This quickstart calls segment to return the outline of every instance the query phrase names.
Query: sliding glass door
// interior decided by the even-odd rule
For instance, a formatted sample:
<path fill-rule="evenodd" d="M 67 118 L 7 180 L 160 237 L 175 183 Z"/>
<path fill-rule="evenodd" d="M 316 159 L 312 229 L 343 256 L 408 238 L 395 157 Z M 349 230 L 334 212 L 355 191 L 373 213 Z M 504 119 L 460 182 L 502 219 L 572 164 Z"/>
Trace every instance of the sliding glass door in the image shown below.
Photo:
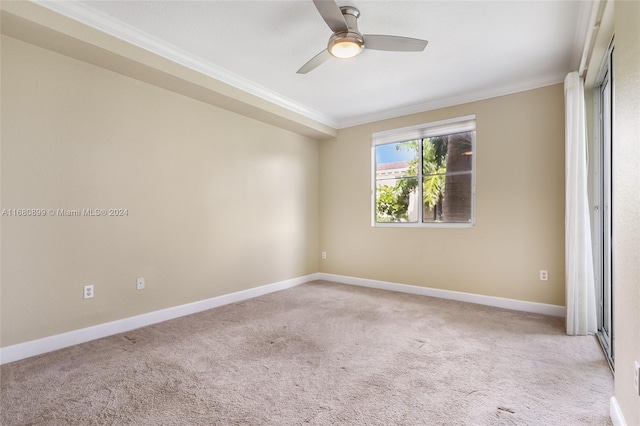
<path fill-rule="evenodd" d="M 602 67 L 594 95 L 596 101 L 595 110 L 597 127 L 595 173 L 595 210 L 594 214 L 595 226 L 595 269 L 596 287 L 598 299 L 598 337 L 613 370 L 614 364 L 614 350 L 613 303 L 614 277 L 612 267 L 613 250 L 612 245 L 612 220 L 613 216 L 612 205 L 612 159 L 613 121 L 614 115 L 612 70 L 613 62 L 613 43 Z"/>

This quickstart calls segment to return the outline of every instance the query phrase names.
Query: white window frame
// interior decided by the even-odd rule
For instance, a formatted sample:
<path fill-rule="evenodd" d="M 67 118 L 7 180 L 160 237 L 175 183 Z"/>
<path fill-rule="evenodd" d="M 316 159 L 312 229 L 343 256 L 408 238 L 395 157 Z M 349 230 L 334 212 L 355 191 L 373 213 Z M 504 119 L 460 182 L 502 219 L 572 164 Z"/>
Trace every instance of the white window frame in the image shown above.
<path fill-rule="evenodd" d="M 422 228 L 473 228 L 476 224 L 476 159 L 477 155 L 476 142 L 476 115 L 469 115 L 460 117 L 378 132 L 372 134 L 371 159 L 371 227 Z M 382 145 L 457 133 L 467 132 L 472 131 L 472 158 L 471 221 L 467 223 L 449 222 L 423 222 L 423 209 L 419 209 L 419 217 L 417 222 L 376 222 L 376 147 Z M 422 179 L 422 167 L 419 167 L 419 174 L 416 178 Z"/>

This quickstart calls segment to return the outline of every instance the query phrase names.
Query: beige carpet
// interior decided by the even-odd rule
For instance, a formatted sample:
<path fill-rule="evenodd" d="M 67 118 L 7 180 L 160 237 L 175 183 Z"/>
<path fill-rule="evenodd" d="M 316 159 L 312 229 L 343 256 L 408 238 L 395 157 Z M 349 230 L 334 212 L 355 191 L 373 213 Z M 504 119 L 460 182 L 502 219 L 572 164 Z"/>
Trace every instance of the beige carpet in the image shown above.
<path fill-rule="evenodd" d="M 2 366 L 1 371 L 1 424 L 85 425 L 96 424 L 141 425 L 608 425 L 608 406 L 614 382 L 595 337 L 566 337 L 562 319 L 437 299 L 321 282 L 314 282 L 276 293 Z"/>

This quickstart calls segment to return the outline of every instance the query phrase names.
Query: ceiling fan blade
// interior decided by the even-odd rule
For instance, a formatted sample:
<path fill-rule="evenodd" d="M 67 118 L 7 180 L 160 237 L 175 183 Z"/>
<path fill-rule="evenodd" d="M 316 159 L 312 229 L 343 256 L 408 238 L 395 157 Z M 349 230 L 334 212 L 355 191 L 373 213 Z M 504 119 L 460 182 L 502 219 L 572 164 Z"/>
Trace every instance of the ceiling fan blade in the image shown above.
<path fill-rule="evenodd" d="M 338 6 L 334 0 L 313 0 L 315 6 L 324 20 L 334 33 L 339 32 L 347 32 L 348 28 L 342 13 Z"/>
<path fill-rule="evenodd" d="M 332 55 L 325 49 L 315 56 L 304 65 L 297 71 L 297 74 L 305 74 L 313 70 L 332 57 Z"/>
<path fill-rule="evenodd" d="M 415 51 L 423 51 L 427 45 L 428 41 L 419 39 L 405 37 L 384 35 L 363 35 L 366 50 L 367 49 L 389 51 L 404 51 L 408 52 Z"/>

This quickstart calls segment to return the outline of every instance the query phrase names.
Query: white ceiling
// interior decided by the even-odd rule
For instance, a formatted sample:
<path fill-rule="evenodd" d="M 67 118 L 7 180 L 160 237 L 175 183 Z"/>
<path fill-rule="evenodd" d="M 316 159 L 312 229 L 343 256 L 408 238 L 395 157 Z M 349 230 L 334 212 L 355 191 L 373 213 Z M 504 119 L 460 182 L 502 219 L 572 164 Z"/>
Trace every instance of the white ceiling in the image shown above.
<path fill-rule="evenodd" d="M 359 30 L 365 34 L 387 34 L 426 39 L 430 42 L 424 52 L 399 53 L 367 50 L 357 57 L 346 60 L 332 59 L 306 75 L 295 74 L 301 66 L 326 47 L 331 31 L 323 21 L 311 0 L 267 1 L 107 1 L 37 2 L 45 6 L 104 31 L 335 128 L 342 128 L 357 124 L 510 93 L 561 82 L 567 73 L 579 67 L 592 1 L 401 1 L 337 0 L 338 5 L 352 5 L 360 10 Z"/>

